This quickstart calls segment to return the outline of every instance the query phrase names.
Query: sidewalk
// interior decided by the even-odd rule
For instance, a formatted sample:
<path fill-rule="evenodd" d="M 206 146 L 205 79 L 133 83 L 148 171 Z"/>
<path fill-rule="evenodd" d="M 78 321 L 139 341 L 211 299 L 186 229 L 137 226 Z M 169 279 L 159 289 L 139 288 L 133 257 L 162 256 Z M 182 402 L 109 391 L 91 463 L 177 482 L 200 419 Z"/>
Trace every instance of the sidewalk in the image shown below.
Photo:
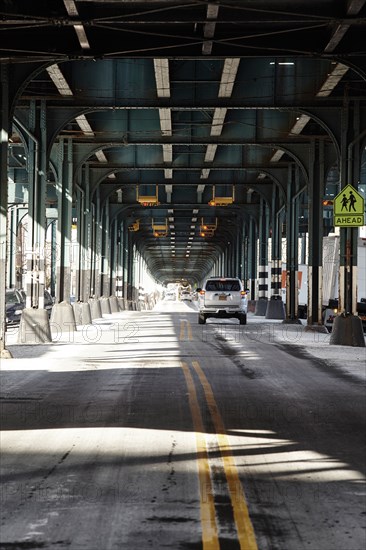
<path fill-rule="evenodd" d="M 260 324 L 261 326 L 270 324 L 274 343 L 283 345 L 292 348 L 296 353 L 307 354 L 320 360 L 324 367 L 328 369 L 332 369 L 336 368 L 346 375 L 356 378 L 366 384 L 366 347 L 359 347 L 336 345 L 329 344 L 331 334 L 320 333 L 309 331 L 305 331 L 306 321 L 301 325 L 291 325 L 283 324 L 282 321 L 269 320 L 249 314 L 248 317 L 248 324 Z"/>
<path fill-rule="evenodd" d="M 211 319 L 202 327 L 195 331 L 196 336 L 204 337 L 205 331 L 219 332 L 229 341 L 235 341 L 245 346 L 245 339 L 265 342 L 285 347 L 287 352 L 296 354 L 309 355 L 319 360 L 319 364 L 326 369 L 337 369 L 338 373 L 366 384 L 366 348 L 336 345 L 329 345 L 330 334 L 305 331 L 305 321 L 300 325 L 293 325 L 283 324 L 281 320 L 269 320 L 262 317 L 257 317 L 252 313 L 248 313 L 248 325 L 240 326 L 235 319 Z M 92 325 L 81 327 L 71 335 L 64 335 L 49 344 L 17 344 L 17 327 L 12 328 L 7 334 L 7 346 L 14 359 L 0 361 L 2 369 L 16 368 L 17 359 L 21 360 L 23 368 L 25 360 L 34 367 L 37 362 L 44 361 L 44 366 L 37 365 L 41 368 L 45 368 L 55 361 L 64 361 L 68 358 L 82 357 L 85 353 L 89 353 L 87 343 L 94 343 L 99 339 L 103 342 L 115 343 L 123 341 L 128 333 L 126 327 L 130 330 L 132 325 L 126 323 L 146 324 L 145 329 L 149 331 L 149 312 L 125 312 L 113 314 L 94 320 Z M 179 312 L 196 314 L 193 308 L 183 304 L 179 304 Z M 172 311 L 161 311 L 161 314 L 175 313 L 172 306 Z M 191 317 L 190 324 L 196 323 L 196 318 Z"/>

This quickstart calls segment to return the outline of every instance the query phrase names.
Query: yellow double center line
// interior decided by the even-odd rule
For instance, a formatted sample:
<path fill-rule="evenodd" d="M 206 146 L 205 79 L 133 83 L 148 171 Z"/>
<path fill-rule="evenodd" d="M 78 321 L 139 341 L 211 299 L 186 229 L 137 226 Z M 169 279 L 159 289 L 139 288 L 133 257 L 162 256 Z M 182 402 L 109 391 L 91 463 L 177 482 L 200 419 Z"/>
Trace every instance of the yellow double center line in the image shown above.
<path fill-rule="evenodd" d="M 215 514 L 215 508 L 211 480 L 206 442 L 204 434 L 204 427 L 201 413 L 197 397 L 194 381 L 188 366 L 186 363 L 182 363 L 182 367 L 186 381 L 188 392 L 189 403 L 196 437 L 196 443 L 198 455 L 198 469 L 200 492 L 202 536 L 203 550 L 220 550 Z"/>
<path fill-rule="evenodd" d="M 241 550 L 258 550 L 253 527 L 251 522 L 245 497 L 240 480 L 238 470 L 233 457 L 223 421 L 214 397 L 211 386 L 198 361 L 192 361 L 192 365 L 201 383 L 216 433 L 217 439 L 221 454 L 229 491 L 238 538 Z M 219 542 L 215 511 L 214 500 L 210 475 L 209 460 L 204 433 L 205 432 L 195 386 L 194 381 L 187 363 L 181 363 L 189 393 L 189 401 L 196 437 L 198 456 L 198 464 L 200 487 L 202 534 L 203 550 L 219 550 L 220 546 Z"/>
<path fill-rule="evenodd" d="M 182 341 L 186 339 L 185 337 L 185 333 L 187 333 L 187 339 L 191 341 L 193 339 L 192 336 L 192 331 L 191 324 L 188 320 L 182 319 L 184 320 L 181 320 L 179 341 Z"/>

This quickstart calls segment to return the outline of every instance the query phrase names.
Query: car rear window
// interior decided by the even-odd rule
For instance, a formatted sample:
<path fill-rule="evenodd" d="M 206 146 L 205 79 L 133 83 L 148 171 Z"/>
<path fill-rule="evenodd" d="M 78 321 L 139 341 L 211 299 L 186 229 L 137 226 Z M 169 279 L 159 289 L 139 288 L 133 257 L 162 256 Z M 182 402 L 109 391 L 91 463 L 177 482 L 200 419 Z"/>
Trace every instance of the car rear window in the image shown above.
<path fill-rule="evenodd" d="M 6 302 L 11 304 L 19 303 L 19 301 L 18 297 L 16 293 L 12 291 L 7 291 L 6 294 Z"/>
<path fill-rule="evenodd" d="M 240 285 L 239 281 L 235 280 L 229 280 L 213 280 L 207 281 L 206 286 L 206 291 L 240 291 Z"/>

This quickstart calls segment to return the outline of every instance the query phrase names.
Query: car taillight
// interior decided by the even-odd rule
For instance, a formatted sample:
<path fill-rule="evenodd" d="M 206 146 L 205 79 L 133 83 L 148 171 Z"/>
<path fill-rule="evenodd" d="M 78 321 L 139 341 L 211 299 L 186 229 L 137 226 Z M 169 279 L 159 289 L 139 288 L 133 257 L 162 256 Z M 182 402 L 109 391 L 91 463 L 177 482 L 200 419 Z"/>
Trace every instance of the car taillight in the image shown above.
<path fill-rule="evenodd" d="M 241 291 L 240 293 L 242 298 L 244 298 L 246 296 L 246 292 L 245 291 Z"/>

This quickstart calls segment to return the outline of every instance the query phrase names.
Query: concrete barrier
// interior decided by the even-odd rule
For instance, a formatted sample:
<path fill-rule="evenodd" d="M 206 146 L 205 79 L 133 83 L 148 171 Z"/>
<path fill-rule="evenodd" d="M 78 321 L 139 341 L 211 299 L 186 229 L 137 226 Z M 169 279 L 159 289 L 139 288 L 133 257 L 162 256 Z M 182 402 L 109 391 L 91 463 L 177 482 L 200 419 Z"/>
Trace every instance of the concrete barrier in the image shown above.
<path fill-rule="evenodd" d="M 259 298 L 256 302 L 255 312 L 255 316 L 265 316 L 266 314 L 268 302 L 268 299 L 266 298 Z"/>
<path fill-rule="evenodd" d="M 18 343 L 25 344 L 47 343 L 52 342 L 52 338 L 48 313 L 45 309 L 24 308 L 22 312 L 18 334 Z"/>
<path fill-rule="evenodd" d="M 270 300 L 268 301 L 266 313 L 265 318 L 268 319 L 282 319 L 282 320 L 286 318 L 285 306 L 280 296 L 272 296 Z"/>
<path fill-rule="evenodd" d="M 119 311 L 119 307 L 118 300 L 116 296 L 110 296 L 109 299 L 109 301 L 111 313 L 116 313 Z"/>
<path fill-rule="evenodd" d="M 91 308 L 89 303 L 79 302 L 74 302 L 72 306 L 74 311 L 76 325 L 85 325 L 90 324 L 92 323 Z"/>
<path fill-rule="evenodd" d="M 108 297 L 102 296 L 99 300 L 101 307 L 102 315 L 105 314 L 111 314 L 111 309 L 109 299 Z"/>
<path fill-rule="evenodd" d="M 101 305 L 98 299 L 92 298 L 88 300 L 88 302 L 90 306 L 91 311 L 91 315 L 92 319 L 102 318 L 102 314 Z"/>
<path fill-rule="evenodd" d="M 76 331 L 76 324 L 74 312 L 73 308 L 69 302 L 63 301 L 62 302 L 55 304 L 52 309 L 50 324 L 51 322 L 51 329 L 63 333 L 68 333 Z"/>
<path fill-rule="evenodd" d="M 330 338 L 329 344 L 359 347 L 365 347 L 365 339 L 361 319 L 357 316 L 349 314 L 341 314 L 334 319 L 332 332 Z"/>

